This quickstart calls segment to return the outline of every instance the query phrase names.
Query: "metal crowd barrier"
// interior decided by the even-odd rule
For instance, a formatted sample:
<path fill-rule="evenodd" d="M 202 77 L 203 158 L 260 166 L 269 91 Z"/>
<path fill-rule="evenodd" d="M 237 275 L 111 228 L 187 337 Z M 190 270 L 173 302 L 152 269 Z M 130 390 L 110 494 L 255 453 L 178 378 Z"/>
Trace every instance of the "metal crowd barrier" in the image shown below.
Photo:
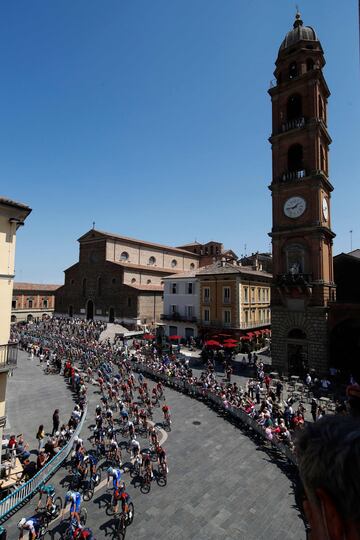
<path fill-rule="evenodd" d="M 83 426 L 87 412 L 87 408 L 86 405 L 79 423 L 71 437 L 64 447 L 32 478 L 29 481 L 22 485 L 4 499 L 0 501 L 0 522 L 11 513 L 27 499 L 35 494 L 41 485 L 47 482 L 47 481 L 57 470 L 68 456 L 73 447 L 75 437 L 79 435 Z"/>
<path fill-rule="evenodd" d="M 182 379 L 171 377 L 162 373 L 157 372 L 148 366 L 142 363 L 136 362 L 135 365 L 137 369 L 141 370 L 144 374 L 148 374 L 157 379 L 161 380 L 170 386 L 179 388 L 182 391 L 186 391 L 186 393 L 195 397 L 206 397 L 219 408 L 224 409 L 230 414 L 251 428 L 281 453 L 290 461 L 296 465 L 297 463 L 296 456 L 292 450 L 274 437 L 271 441 L 266 437 L 266 433 L 262 426 L 243 410 L 229 405 L 225 406 L 224 402 L 221 397 L 205 388 L 196 385 L 190 384 Z"/>

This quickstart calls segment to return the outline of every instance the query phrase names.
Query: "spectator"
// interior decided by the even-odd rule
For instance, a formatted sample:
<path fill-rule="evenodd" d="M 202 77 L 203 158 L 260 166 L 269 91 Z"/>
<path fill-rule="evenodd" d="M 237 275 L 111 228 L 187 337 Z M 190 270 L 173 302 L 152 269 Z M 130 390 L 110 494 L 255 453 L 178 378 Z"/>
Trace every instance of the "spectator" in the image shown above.
<path fill-rule="evenodd" d="M 38 441 L 38 451 L 39 451 L 43 448 L 44 444 L 45 433 L 43 425 L 40 425 L 37 432 L 36 437 L 36 438 Z"/>
<path fill-rule="evenodd" d="M 300 432 L 296 444 L 300 477 L 304 486 L 305 496 L 303 502 L 303 507 L 310 529 L 308 538 L 315 540 L 358 540 L 360 536 L 360 436 L 359 421 L 349 416 L 326 416 L 314 424 L 308 424 L 306 428 Z"/>
<path fill-rule="evenodd" d="M 59 413 L 59 409 L 56 409 L 53 414 L 53 418 L 52 419 L 53 423 L 52 436 L 58 431 L 59 431 L 60 421 Z"/>
<path fill-rule="evenodd" d="M 312 398 L 311 405 L 311 414 L 314 422 L 316 422 L 317 418 L 317 411 L 318 407 L 317 402 L 315 398 Z"/>

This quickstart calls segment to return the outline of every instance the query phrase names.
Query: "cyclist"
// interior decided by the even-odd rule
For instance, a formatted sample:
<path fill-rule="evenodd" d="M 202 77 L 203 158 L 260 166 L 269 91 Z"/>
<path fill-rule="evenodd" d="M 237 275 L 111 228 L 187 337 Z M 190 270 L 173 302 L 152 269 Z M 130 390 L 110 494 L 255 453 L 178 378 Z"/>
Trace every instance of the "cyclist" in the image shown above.
<path fill-rule="evenodd" d="M 130 521 L 131 521 L 132 517 L 132 513 L 129 507 L 129 505 L 131 501 L 131 499 L 129 495 L 125 490 L 121 495 L 120 497 L 122 506 L 122 511 L 125 515 L 127 520 Z"/>
<path fill-rule="evenodd" d="M 74 530 L 73 535 L 73 539 L 76 540 L 94 540 L 94 537 L 93 533 L 90 528 L 86 528 L 78 527 Z"/>
<path fill-rule="evenodd" d="M 117 462 L 121 465 L 121 451 L 117 442 L 114 437 L 110 440 L 109 447 L 109 453 L 111 457 L 112 455 L 113 460 Z"/>
<path fill-rule="evenodd" d="M 29 531 L 29 540 L 36 540 L 37 535 L 40 529 L 41 524 L 39 519 L 35 517 L 28 518 L 30 519 L 23 518 L 18 522 L 17 526 L 20 531 L 19 536 L 19 540 L 23 538 L 26 531 Z"/>
<path fill-rule="evenodd" d="M 135 460 L 138 455 L 139 455 L 140 451 L 140 443 L 135 439 L 137 438 L 133 438 L 131 442 L 131 448 L 133 459 Z"/>
<path fill-rule="evenodd" d="M 166 452 L 164 448 L 162 446 L 158 445 L 157 449 L 158 461 L 160 471 L 162 468 L 163 470 L 167 469 L 167 461 Z"/>
<path fill-rule="evenodd" d="M 157 393 L 159 398 L 161 398 L 163 394 L 163 386 L 161 382 L 159 381 L 156 386 L 157 388 Z"/>
<path fill-rule="evenodd" d="M 150 442 L 153 446 L 155 449 L 158 443 L 158 435 L 156 430 L 155 427 L 152 427 L 150 430 L 149 434 Z"/>
<path fill-rule="evenodd" d="M 126 490 L 125 484 L 126 483 L 122 482 L 117 489 L 114 490 L 113 494 L 113 498 L 112 502 L 113 506 L 113 510 L 114 514 L 118 512 L 118 503 L 121 498 L 122 492 L 123 494 Z"/>
<path fill-rule="evenodd" d="M 90 453 L 89 452 L 85 458 L 85 459 L 89 466 L 90 476 L 90 480 L 91 478 L 94 482 L 96 481 L 97 473 L 97 464 L 98 460 L 97 459 L 93 454 Z"/>
<path fill-rule="evenodd" d="M 55 489 L 53 485 L 52 484 L 46 485 L 44 484 L 40 487 L 39 492 L 39 498 L 38 503 L 36 507 L 36 511 L 38 511 L 42 506 L 41 507 L 42 494 L 46 495 L 46 502 L 45 507 L 49 514 L 53 513 L 53 512 L 55 508 L 53 503 L 55 494 Z"/>
<path fill-rule="evenodd" d="M 146 453 L 143 456 L 142 464 L 144 472 L 144 474 L 148 473 L 150 475 L 150 479 L 154 478 L 153 477 L 152 464 L 150 454 Z"/>
<path fill-rule="evenodd" d="M 109 486 L 110 478 L 112 478 L 113 482 L 113 490 L 115 491 L 120 485 L 121 477 L 121 473 L 120 469 L 111 467 L 109 467 L 107 471 L 108 478 L 107 479 L 107 486 Z"/>
<path fill-rule="evenodd" d="M 135 430 L 134 423 L 130 420 L 129 419 L 128 425 L 129 435 L 132 440 L 135 436 Z"/>
<path fill-rule="evenodd" d="M 79 526 L 80 526 L 80 518 L 81 498 L 81 494 L 78 492 L 69 490 L 66 494 L 64 503 L 64 507 L 62 511 L 62 520 L 64 515 L 66 506 L 69 501 L 70 503 L 70 518 L 76 520 Z"/>

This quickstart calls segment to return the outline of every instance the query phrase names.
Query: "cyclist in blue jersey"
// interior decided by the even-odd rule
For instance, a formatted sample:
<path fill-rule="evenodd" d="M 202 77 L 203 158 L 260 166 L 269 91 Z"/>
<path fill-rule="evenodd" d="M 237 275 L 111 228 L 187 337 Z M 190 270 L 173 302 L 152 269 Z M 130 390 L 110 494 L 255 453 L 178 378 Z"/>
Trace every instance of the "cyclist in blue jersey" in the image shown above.
<path fill-rule="evenodd" d="M 39 519 L 35 517 L 30 517 L 32 518 L 23 518 L 18 522 L 17 526 L 20 531 L 19 536 L 19 540 L 23 538 L 25 533 L 29 530 L 29 539 L 32 540 L 36 540 L 41 524 Z"/>
<path fill-rule="evenodd" d="M 64 507 L 62 513 L 62 519 L 64 514 L 67 503 L 70 502 L 70 519 L 75 519 L 77 522 L 79 526 L 80 524 L 80 520 L 81 498 L 81 494 L 78 492 L 69 490 L 66 494 L 64 503 Z"/>
<path fill-rule="evenodd" d="M 110 479 L 112 478 L 113 482 L 113 489 L 116 490 L 120 485 L 121 477 L 121 473 L 120 469 L 111 467 L 109 467 L 107 471 L 108 478 L 107 481 L 107 486 L 109 486 Z"/>

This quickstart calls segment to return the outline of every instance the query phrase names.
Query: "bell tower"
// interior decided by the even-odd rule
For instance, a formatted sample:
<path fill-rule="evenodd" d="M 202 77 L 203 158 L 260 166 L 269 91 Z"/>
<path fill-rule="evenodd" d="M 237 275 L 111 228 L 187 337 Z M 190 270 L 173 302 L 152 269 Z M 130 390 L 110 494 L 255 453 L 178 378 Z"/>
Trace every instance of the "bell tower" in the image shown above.
<path fill-rule="evenodd" d="M 335 234 L 331 231 L 331 194 L 333 187 L 329 179 L 328 157 L 331 140 L 327 128 L 327 101 L 330 93 L 322 72 L 325 62 L 322 47 L 313 28 L 305 26 L 298 12 L 293 27 L 281 44 L 276 62 L 275 79 L 269 90 L 272 103 L 272 134 L 269 140 L 272 148 L 272 181 L 269 187 L 272 195 L 272 212 L 273 224 L 271 233 L 273 254 L 272 321 L 272 345 L 273 365 L 282 372 L 299 374 L 312 368 L 322 372 L 328 368 L 328 342 L 327 329 L 328 303 L 335 299 L 335 285 L 333 279 L 332 245 Z"/>

